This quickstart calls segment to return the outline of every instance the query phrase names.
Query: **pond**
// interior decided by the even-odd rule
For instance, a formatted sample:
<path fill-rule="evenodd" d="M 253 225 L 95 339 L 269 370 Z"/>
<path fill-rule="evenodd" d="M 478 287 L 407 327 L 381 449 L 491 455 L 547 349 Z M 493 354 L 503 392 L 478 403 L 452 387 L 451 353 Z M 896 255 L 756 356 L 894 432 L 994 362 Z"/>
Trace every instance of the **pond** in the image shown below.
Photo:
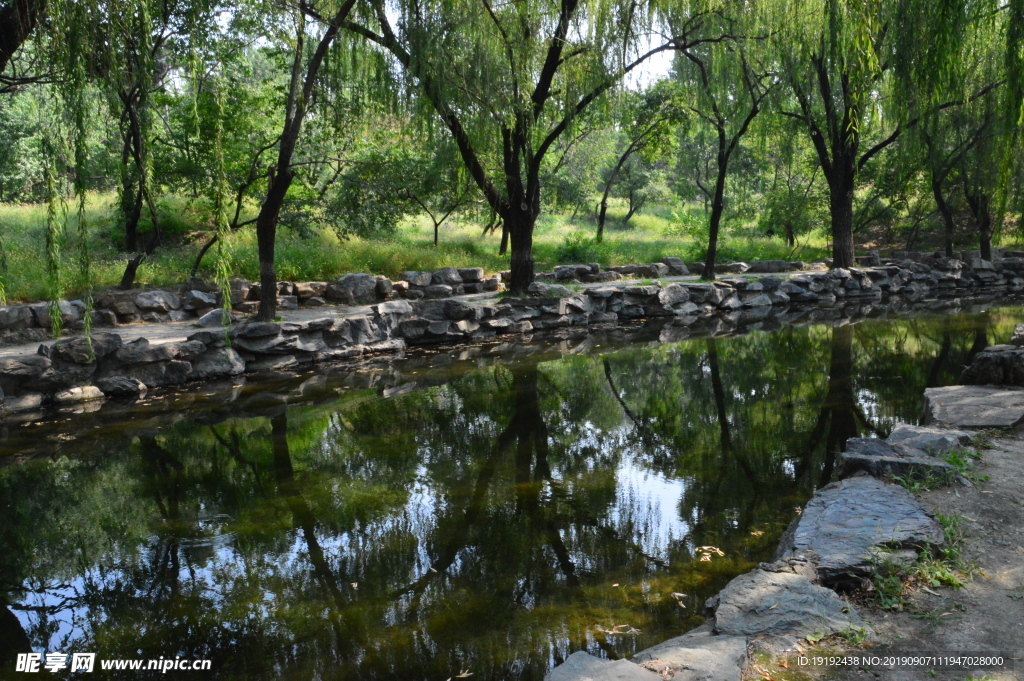
<path fill-rule="evenodd" d="M 704 601 L 735 576 L 772 557 L 780 535 L 812 492 L 832 478 L 834 455 L 850 436 L 885 435 L 897 421 L 920 422 L 924 387 L 954 383 L 968 358 L 988 343 L 1005 341 L 1024 311 L 1007 305 L 976 313 L 789 327 L 737 336 L 669 341 L 657 325 L 552 344 L 499 345 L 435 352 L 271 380 L 156 396 L 140 404 L 53 417 L 46 422 L 7 427 L 0 451 L 0 677 L 10 672 L 17 652 L 96 652 L 99 659 L 181 657 L 213 661 L 204 679 L 272 679 L 535 680 L 576 649 L 621 658 L 701 624 Z"/>

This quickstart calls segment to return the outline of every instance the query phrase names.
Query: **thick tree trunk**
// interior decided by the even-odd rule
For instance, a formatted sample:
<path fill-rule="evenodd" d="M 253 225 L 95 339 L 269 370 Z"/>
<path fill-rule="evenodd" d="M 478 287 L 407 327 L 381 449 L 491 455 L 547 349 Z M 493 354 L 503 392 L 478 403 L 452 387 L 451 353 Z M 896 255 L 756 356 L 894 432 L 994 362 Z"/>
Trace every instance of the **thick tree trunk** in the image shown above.
<path fill-rule="evenodd" d="M 934 199 L 937 207 L 942 217 L 945 229 L 944 231 L 945 253 L 946 257 L 953 258 L 953 249 L 954 221 L 951 209 L 945 200 L 942 191 L 942 185 L 941 181 L 933 177 L 931 184 Z"/>
<path fill-rule="evenodd" d="M 855 266 L 853 234 L 853 193 L 854 177 L 852 172 L 836 178 L 829 183 L 830 189 L 830 211 L 833 245 L 833 268 L 847 268 Z"/>
<path fill-rule="evenodd" d="M 46 16 L 47 4 L 46 0 L 14 0 L 0 9 L 0 74 L 4 70 L 10 60 L 24 42 L 30 36 L 38 22 Z"/>
<path fill-rule="evenodd" d="M 435 221 L 434 223 L 433 236 L 433 244 L 435 248 L 439 245 L 439 223 Z"/>
<path fill-rule="evenodd" d="M 597 222 L 597 226 L 596 241 L 599 243 L 603 242 L 603 237 L 604 227 L 606 219 L 608 194 L 610 190 L 610 182 L 606 187 L 599 206 Z"/>
<path fill-rule="evenodd" d="M 520 294 L 524 293 L 534 279 L 534 262 L 532 250 L 532 235 L 535 223 L 535 217 L 528 213 L 517 211 L 504 216 L 504 221 L 509 233 L 511 241 L 511 280 L 510 289 L 513 293 Z"/>
<path fill-rule="evenodd" d="M 702 279 L 713 281 L 715 277 L 715 265 L 717 253 L 717 244 L 721 219 L 724 209 L 724 188 L 727 171 L 727 159 L 720 158 L 718 164 L 718 170 L 711 208 L 711 213 L 709 221 L 709 238 L 704 270 Z"/>

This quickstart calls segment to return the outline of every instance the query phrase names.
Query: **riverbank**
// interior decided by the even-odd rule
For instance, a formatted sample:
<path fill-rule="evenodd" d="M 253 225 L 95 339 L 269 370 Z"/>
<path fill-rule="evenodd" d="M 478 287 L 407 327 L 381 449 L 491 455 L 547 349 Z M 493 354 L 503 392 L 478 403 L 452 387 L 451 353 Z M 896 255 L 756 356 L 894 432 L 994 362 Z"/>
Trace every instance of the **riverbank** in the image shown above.
<path fill-rule="evenodd" d="M 0 351 L 0 380 L 4 413 L 37 418 L 42 411 L 113 398 L 138 398 L 151 389 L 222 379 L 249 373 L 288 371 L 380 353 L 399 352 L 408 346 L 474 344 L 500 338 L 514 339 L 607 328 L 649 319 L 671 319 L 675 329 L 695 328 L 710 335 L 738 326 L 838 319 L 849 306 L 855 315 L 901 314 L 920 304 L 942 309 L 971 294 L 1003 295 L 1024 289 L 1024 258 L 1005 258 L 998 266 L 976 259 L 969 263 L 939 257 L 879 266 L 765 276 L 727 277 L 712 283 L 664 280 L 612 283 L 588 265 L 564 268 L 551 275 L 566 284 L 534 282 L 527 297 L 499 296 L 496 278 L 484 279 L 482 268 L 406 274 L 406 281 L 395 283 L 368 275 L 349 275 L 323 288 L 348 304 L 332 306 L 316 305 L 292 310 L 293 318 L 273 323 L 242 323 L 222 328 L 220 308 L 204 313 L 195 323 L 162 321 L 189 300 L 214 299 L 195 289 L 180 297 L 170 292 L 125 292 L 123 314 L 135 318 L 138 306 L 163 306 L 154 323 L 141 325 L 142 331 L 129 338 L 113 332 L 96 332 L 89 340 L 77 335 L 39 346 L 21 345 Z M 667 275 L 670 267 L 685 277 L 686 265 L 668 258 L 669 263 L 654 263 L 626 273 Z M 744 272 L 785 269 L 786 262 L 744 266 Z M 248 299 L 252 287 L 244 286 L 238 297 Z M 284 296 L 299 298 L 296 284 Z M 613 270 L 611 279 L 622 279 L 624 273 Z M 591 276 L 599 281 L 580 283 Z M 317 293 L 311 285 L 305 293 Z"/>

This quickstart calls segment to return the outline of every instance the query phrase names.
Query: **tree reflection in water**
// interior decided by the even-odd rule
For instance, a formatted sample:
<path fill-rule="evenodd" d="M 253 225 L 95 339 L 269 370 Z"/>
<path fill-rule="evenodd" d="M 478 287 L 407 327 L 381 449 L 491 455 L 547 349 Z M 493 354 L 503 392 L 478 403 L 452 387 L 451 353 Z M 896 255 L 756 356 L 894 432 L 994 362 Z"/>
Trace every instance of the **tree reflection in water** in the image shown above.
<path fill-rule="evenodd" d="M 997 316 L 983 320 L 959 318 L 807 328 L 649 347 L 624 347 L 607 354 L 486 366 L 452 381 L 387 400 L 371 390 L 344 392 L 334 402 L 302 407 L 271 406 L 260 415 L 207 426 L 190 417 L 157 432 L 140 423 L 130 445 L 108 454 L 64 447 L 67 457 L 40 457 L 0 468 L 0 660 L 34 649 L 95 652 L 110 658 L 176 656 L 212 659 L 223 679 L 448 679 L 467 669 L 475 679 L 541 679 L 546 669 L 578 648 L 617 658 L 699 624 L 702 602 L 736 574 L 771 555 L 779 535 L 814 488 L 830 480 L 835 455 L 850 436 L 887 432 L 895 421 L 917 419 L 922 387 L 952 382 L 968 354 L 1016 320 Z M 703 546 L 715 546 L 726 555 L 701 561 Z M 639 635 L 608 633 L 616 624 L 636 627 Z M 686 593 L 681 609 L 670 593 Z"/>

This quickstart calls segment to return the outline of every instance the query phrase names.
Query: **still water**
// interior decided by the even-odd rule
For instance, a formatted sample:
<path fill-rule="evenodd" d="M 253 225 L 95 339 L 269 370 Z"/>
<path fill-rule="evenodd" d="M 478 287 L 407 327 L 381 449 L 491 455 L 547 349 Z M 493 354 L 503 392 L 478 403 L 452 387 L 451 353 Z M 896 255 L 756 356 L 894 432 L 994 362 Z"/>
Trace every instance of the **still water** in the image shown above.
<path fill-rule="evenodd" d="M 919 422 L 924 387 L 955 383 L 962 366 L 986 343 L 1004 342 L 1024 311 L 1006 306 L 981 313 L 802 327 L 730 337 L 658 342 L 658 333 L 606 334 L 559 345 L 494 346 L 434 354 L 197 393 L 160 395 L 140 405 L 56 417 L 42 424 L 8 427 L 0 444 L 0 678 L 11 674 L 15 652 L 95 652 L 99 658 L 188 658 L 212 660 L 212 671 L 163 678 L 378 680 L 541 680 L 546 670 L 580 648 L 606 657 L 623 657 L 702 623 L 703 603 L 732 577 L 771 557 L 780 534 L 815 488 L 830 481 L 834 454 L 849 436 L 886 434 L 897 421 Z M 147 678 L 145 674 L 101 671 L 80 678 Z"/>

